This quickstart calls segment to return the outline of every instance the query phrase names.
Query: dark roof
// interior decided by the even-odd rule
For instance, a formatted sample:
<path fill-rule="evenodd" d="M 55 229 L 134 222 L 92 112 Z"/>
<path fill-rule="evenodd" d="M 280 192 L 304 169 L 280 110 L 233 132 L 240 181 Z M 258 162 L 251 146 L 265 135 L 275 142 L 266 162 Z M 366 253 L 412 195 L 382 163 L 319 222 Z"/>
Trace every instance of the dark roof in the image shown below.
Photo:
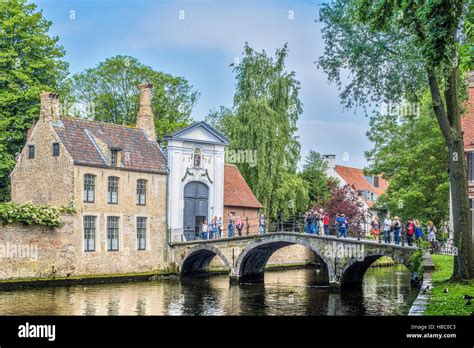
<path fill-rule="evenodd" d="M 263 208 L 262 204 L 259 202 L 248 185 L 238 169 L 235 165 L 225 164 L 224 168 L 224 206 L 242 207 L 251 208 Z"/>
<path fill-rule="evenodd" d="M 165 137 L 164 139 L 167 140 L 178 138 L 184 133 L 193 128 L 202 127 L 205 129 L 218 139 L 220 143 L 224 143 L 226 146 L 229 142 L 229 141 L 225 135 L 216 130 L 207 123 L 204 121 L 199 121 L 201 122 L 196 122 L 184 128 L 179 130 L 172 134 Z M 190 139 L 194 142 L 199 142 L 199 140 L 194 139 Z"/>
<path fill-rule="evenodd" d="M 73 117 L 61 117 L 59 121 L 52 121 L 51 123 L 63 144 L 73 159 L 75 164 L 89 166 L 108 167 L 107 161 L 99 150 L 95 138 L 105 143 L 111 148 L 123 151 L 124 159 L 119 169 L 142 172 L 163 173 L 167 173 L 167 162 L 164 154 L 160 148 L 157 142 L 148 140 L 144 131 L 138 128 L 131 127 L 101 122 L 90 121 Z"/>

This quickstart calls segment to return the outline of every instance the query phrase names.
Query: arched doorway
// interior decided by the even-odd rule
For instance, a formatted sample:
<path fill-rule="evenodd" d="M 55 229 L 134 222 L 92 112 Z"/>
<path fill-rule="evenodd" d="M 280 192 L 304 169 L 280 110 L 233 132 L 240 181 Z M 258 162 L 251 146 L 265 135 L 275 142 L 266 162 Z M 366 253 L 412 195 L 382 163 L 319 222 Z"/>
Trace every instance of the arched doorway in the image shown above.
<path fill-rule="evenodd" d="M 199 236 L 201 224 L 204 220 L 208 220 L 208 204 L 209 190 L 207 186 L 200 182 L 193 181 L 188 183 L 184 187 L 184 202 L 183 221 L 184 235 L 186 240 L 194 240 Z"/>

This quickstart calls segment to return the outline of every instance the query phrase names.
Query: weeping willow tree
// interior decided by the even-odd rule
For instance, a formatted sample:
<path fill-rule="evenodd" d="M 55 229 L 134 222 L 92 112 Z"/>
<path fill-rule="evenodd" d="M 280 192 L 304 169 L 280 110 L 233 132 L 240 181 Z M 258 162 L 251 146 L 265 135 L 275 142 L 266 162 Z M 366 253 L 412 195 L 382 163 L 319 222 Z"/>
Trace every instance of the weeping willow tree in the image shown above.
<path fill-rule="evenodd" d="M 286 71 L 285 60 L 288 54 L 287 45 L 276 51 L 274 57 L 268 56 L 265 51 L 257 52 L 246 44 L 240 62 L 232 65 L 236 83 L 233 108 L 221 108 L 210 113 L 206 120 L 229 137 L 230 142 L 228 151 L 255 152 L 256 162 L 245 161 L 237 164 L 242 174 L 257 197 L 264 206 L 268 215 L 276 217 L 280 211 L 287 217 L 305 209 L 308 201 L 308 194 L 306 184 L 296 172 L 298 161 L 300 157 L 300 145 L 296 134 L 297 128 L 296 123 L 303 109 L 298 96 L 300 84 L 295 77 L 295 73 Z"/>

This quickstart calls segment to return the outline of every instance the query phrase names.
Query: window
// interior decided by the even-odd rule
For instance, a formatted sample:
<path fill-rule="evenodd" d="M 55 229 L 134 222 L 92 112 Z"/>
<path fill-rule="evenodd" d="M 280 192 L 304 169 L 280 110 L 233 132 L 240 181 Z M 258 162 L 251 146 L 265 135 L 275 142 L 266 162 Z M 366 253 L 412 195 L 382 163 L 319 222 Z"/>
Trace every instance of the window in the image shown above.
<path fill-rule="evenodd" d="M 119 245 L 118 239 L 119 237 L 119 217 L 112 216 L 108 216 L 107 219 L 107 245 L 108 251 L 118 251 Z"/>
<path fill-rule="evenodd" d="M 93 203 L 95 200 L 95 175 L 89 174 L 85 174 L 84 177 L 84 202 Z"/>
<path fill-rule="evenodd" d="M 137 205 L 145 205 L 146 203 L 146 185 L 147 181 L 143 179 L 139 179 L 138 181 L 137 179 Z"/>
<path fill-rule="evenodd" d="M 108 177 L 108 197 L 107 202 L 110 204 L 117 204 L 118 202 L 118 177 L 116 177 L 110 176 L 112 177 Z"/>
<path fill-rule="evenodd" d="M 84 222 L 83 220 L 84 230 L 84 250 L 87 251 L 95 251 L 95 237 L 96 221 L 96 217 L 94 216 L 84 216 Z"/>
<path fill-rule="evenodd" d="M 35 146 L 33 145 L 29 145 L 28 148 L 28 158 L 30 159 L 34 159 L 35 157 Z"/>
<path fill-rule="evenodd" d="M 380 182 L 379 176 L 374 176 L 373 179 L 374 185 L 373 183 L 374 187 L 379 188 Z"/>
<path fill-rule="evenodd" d="M 118 154 L 118 150 L 116 150 L 112 149 L 110 153 L 110 160 L 111 166 L 117 166 Z"/>
<path fill-rule="evenodd" d="M 58 157 L 59 155 L 59 151 L 60 151 L 59 147 L 59 143 L 53 143 L 53 157 Z"/>
<path fill-rule="evenodd" d="M 467 152 L 467 161 L 468 181 L 474 181 L 474 152 Z"/>
<path fill-rule="evenodd" d="M 145 250 L 146 248 L 146 226 L 147 218 L 145 217 L 137 217 L 137 246 L 138 250 Z"/>

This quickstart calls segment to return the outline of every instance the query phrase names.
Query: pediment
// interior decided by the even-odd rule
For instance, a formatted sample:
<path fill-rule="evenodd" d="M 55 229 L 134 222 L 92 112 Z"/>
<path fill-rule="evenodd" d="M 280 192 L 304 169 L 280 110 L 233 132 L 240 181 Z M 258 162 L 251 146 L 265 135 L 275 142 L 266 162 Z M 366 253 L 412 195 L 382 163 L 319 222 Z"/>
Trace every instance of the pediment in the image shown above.
<path fill-rule="evenodd" d="M 228 141 L 224 135 L 217 131 L 205 122 L 198 122 L 176 132 L 169 136 L 165 137 L 165 140 L 173 140 L 190 141 L 196 143 L 205 143 L 227 145 Z"/>

